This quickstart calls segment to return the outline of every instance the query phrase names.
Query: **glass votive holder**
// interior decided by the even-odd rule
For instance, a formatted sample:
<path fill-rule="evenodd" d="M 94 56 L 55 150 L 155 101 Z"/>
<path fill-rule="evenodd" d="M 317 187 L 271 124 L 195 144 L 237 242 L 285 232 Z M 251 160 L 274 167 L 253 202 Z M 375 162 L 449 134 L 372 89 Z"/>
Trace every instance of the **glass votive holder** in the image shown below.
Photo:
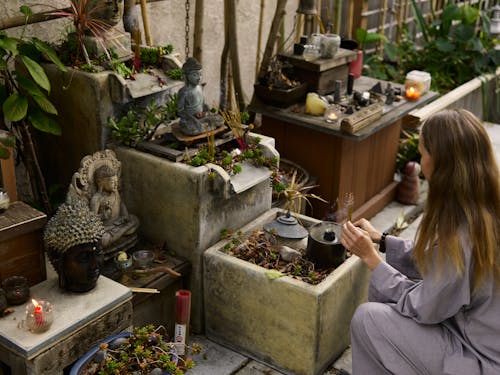
<path fill-rule="evenodd" d="M 11 305 L 19 305 L 25 303 L 28 299 L 30 295 L 30 292 L 27 279 L 22 276 L 12 276 L 5 279 L 2 283 L 2 287 L 5 291 L 7 302 Z"/>
<path fill-rule="evenodd" d="M 30 303 L 26 305 L 26 316 L 25 325 L 28 330 L 34 333 L 41 333 L 47 331 L 50 327 L 53 321 L 53 315 L 52 306 L 50 302 L 42 300 L 36 300 L 32 299 Z"/>
<path fill-rule="evenodd" d="M 4 190 L 0 188 L 0 213 L 1 213 L 8 209 L 10 203 L 10 199 L 8 194 Z"/>
<path fill-rule="evenodd" d="M 336 123 L 338 122 L 340 113 L 341 113 L 340 106 L 333 104 L 334 105 L 329 105 L 325 111 L 324 116 L 325 121 L 328 123 Z"/>

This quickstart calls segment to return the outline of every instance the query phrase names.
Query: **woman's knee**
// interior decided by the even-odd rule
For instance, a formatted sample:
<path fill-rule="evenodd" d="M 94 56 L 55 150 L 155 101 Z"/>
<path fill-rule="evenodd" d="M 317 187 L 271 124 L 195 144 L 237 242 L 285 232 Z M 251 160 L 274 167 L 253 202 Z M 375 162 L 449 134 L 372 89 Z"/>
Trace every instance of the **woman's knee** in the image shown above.
<path fill-rule="evenodd" d="M 364 332 L 368 333 L 372 329 L 376 327 L 384 326 L 384 321 L 386 321 L 392 309 L 388 306 L 384 304 L 375 302 L 367 302 L 359 305 L 355 312 L 351 321 L 351 331 L 360 334 L 358 333 Z"/>

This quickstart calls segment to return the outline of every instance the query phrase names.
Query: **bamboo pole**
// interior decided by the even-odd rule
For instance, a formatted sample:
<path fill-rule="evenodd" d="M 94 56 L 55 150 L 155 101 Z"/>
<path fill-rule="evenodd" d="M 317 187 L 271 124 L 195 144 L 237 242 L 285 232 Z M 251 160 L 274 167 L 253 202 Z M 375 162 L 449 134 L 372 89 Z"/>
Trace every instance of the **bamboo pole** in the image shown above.
<path fill-rule="evenodd" d="M 0 19 L 0 30 L 8 29 L 10 28 L 22 26 L 26 24 L 31 24 L 36 23 L 43 22 L 54 19 L 60 18 L 62 17 L 58 15 L 54 15 L 51 13 L 58 12 L 62 11 L 67 12 L 71 11 L 71 8 L 67 7 L 69 8 L 65 8 L 35 13 L 32 14 L 26 22 L 25 16 L 20 16 L 5 18 Z"/>
<path fill-rule="evenodd" d="M 219 108 L 223 109 L 227 107 L 228 102 L 227 97 L 229 82 L 230 78 L 228 77 L 229 55 L 230 44 L 229 39 L 229 29 L 228 22 L 229 24 L 228 6 L 225 5 L 228 0 L 224 0 L 224 44 L 221 56 L 220 81 L 220 89 Z"/>
<path fill-rule="evenodd" d="M 347 38 L 350 39 L 352 38 L 353 34 L 353 29 L 352 31 L 353 26 L 354 8 L 354 1 L 349 1 L 348 4 L 348 12 L 347 17 L 346 28 Z"/>
<path fill-rule="evenodd" d="M 143 25 L 145 33 L 146 44 L 149 46 L 152 46 L 152 42 L 149 23 L 149 20 L 147 12 L 147 0 L 140 0 L 142 18 L 143 20 Z"/>
<path fill-rule="evenodd" d="M 385 36 L 385 27 L 387 12 L 387 8 L 388 0 L 383 0 L 382 9 L 382 14 L 380 28 L 380 33 Z M 379 42 L 379 51 L 378 56 L 383 56 L 384 45 L 384 41 L 381 39 Z"/>
<path fill-rule="evenodd" d="M 265 0 L 261 0 L 260 5 L 259 23 L 258 30 L 257 48 L 256 57 L 256 62 L 255 79 L 257 79 L 259 70 L 260 62 L 260 53 L 262 41 L 263 25 L 263 21 L 265 5 Z"/>
<path fill-rule="evenodd" d="M 403 0 L 399 0 L 399 7 L 397 17 L 397 30 L 396 41 L 398 44 L 401 39 L 402 30 L 403 18 L 404 7 L 403 4 Z"/>
<path fill-rule="evenodd" d="M 340 35 L 341 31 L 342 17 L 342 0 L 336 0 L 335 3 L 335 11 L 334 9 L 335 15 L 335 22 L 334 29 L 335 34 L 336 34 Z"/>
<path fill-rule="evenodd" d="M 230 38 L 229 39 L 230 46 L 231 68 L 233 79 L 235 94 L 237 101 L 238 101 L 240 110 L 244 111 L 246 106 L 244 101 L 243 94 L 239 61 L 237 27 L 236 6 L 237 6 L 236 2 L 231 0 L 226 2 L 229 6 L 228 13 L 229 17 L 229 21 L 228 25 Z"/>
<path fill-rule="evenodd" d="M 296 16 L 296 34 L 295 41 L 297 44 L 300 40 L 300 39 L 304 32 L 304 15 L 299 13 L 297 13 Z"/>
<path fill-rule="evenodd" d="M 277 3 L 275 12 L 269 33 L 267 42 L 262 61 L 258 76 L 258 78 L 263 78 L 266 74 L 269 67 L 270 62 L 274 53 L 274 49 L 277 36 L 281 20 L 285 14 L 285 9 L 287 0 L 278 0 Z"/>
<path fill-rule="evenodd" d="M 202 64 L 202 48 L 203 32 L 203 28 L 204 0 L 196 0 L 195 9 L 195 18 L 194 31 L 193 52 L 193 56 Z"/>

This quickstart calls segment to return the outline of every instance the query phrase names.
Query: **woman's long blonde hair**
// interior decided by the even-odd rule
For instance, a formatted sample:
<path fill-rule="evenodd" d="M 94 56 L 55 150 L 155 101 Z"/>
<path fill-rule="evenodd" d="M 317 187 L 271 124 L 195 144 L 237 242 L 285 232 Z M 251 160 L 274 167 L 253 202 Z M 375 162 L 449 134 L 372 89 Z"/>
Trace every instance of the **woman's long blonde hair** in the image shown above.
<path fill-rule="evenodd" d="M 422 127 L 420 138 L 432 158 L 433 166 L 432 174 L 428 180 L 429 188 L 425 210 L 417 235 L 414 253 L 415 260 L 423 276 L 432 258 L 431 251 L 437 251 L 438 264 L 443 265 L 445 259 L 450 259 L 459 274 L 464 272 L 464 259 L 459 237 L 458 227 L 466 225 L 472 246 L 473 272 L 473 285 L 476 290 L 486 276 L 494 276 L 498 282 L 500 278 L 499 250 L 500 238 L 499 230 L 500 216 L 500 175 L 494 152 L 488 135 L 482 123 L 470 112 L 462 109 L 440 111 L 428 119 Z"/>

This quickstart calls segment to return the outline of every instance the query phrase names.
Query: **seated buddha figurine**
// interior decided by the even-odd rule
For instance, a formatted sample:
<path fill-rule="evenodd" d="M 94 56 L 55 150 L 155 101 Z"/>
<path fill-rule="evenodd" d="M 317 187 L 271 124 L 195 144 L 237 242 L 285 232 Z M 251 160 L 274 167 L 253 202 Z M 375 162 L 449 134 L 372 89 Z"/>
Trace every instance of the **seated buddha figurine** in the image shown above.
<path fill-rule="evenodd" d="M 97 216 L 103 225 L 104 229 L 98 244 L 103 253 L 104 261 L 110 260 L 121 251 L 126 251 L 135 246 L 138 240 L 137 231 L 140 223 L 136 216 L 129 214 L 120 194 L 119 188 L 120 184 L 121 164 L 112 150 L 103 150 L 83 158 L 79 169 L 73 176 L 66 200 L 67 202 L 82 201 L 86 204 L 91 212 Z"/>
<path fill-rule="evenodd" d="M 180 119 L 179 125 L 182 132 L 188 135 L 198 135 L 220 127 L 224 124 L 224 120 L 219 114 L 210 112 L 208 106 L 205 102 L 202 90 L 200 83 L 201 79 L 201 72 L 202 66 L 195 58 L 189 57 L 182 67 L 185 84 L 179 91 L 178 96 L 177 108 Z"/>
<path fill-rule="evenodd" d="M 121 239 L 131 235 L 135 235 L 139 225 L 137 217 L 130 215 L 121 199 L 118 189 L 119 184 L 117 171 L 109 165 L 103 165 L 94 172 L 94 180 L 97 190 L 91 198 L 90 203 L 90 207 L 91 211 L 98 215 L 104 224 L 105 230 L 104 234 L 101 240 L 102 249 L 106 249 Z"/>
<path fill-rule="evenodd" d="M 74 292 L 86 292 L 94 288 L 100 274 L 100 252 L 98 244 L 104 232 L 104 226 L 98 216 L 91 212 L 84 201 L 73 201 L 61 205 L 54 216 L 50 219 L 45 228 L 43 238 L 45 250 L 51 263 L 58 275 L 58 284 L 61 289 Z"/>

